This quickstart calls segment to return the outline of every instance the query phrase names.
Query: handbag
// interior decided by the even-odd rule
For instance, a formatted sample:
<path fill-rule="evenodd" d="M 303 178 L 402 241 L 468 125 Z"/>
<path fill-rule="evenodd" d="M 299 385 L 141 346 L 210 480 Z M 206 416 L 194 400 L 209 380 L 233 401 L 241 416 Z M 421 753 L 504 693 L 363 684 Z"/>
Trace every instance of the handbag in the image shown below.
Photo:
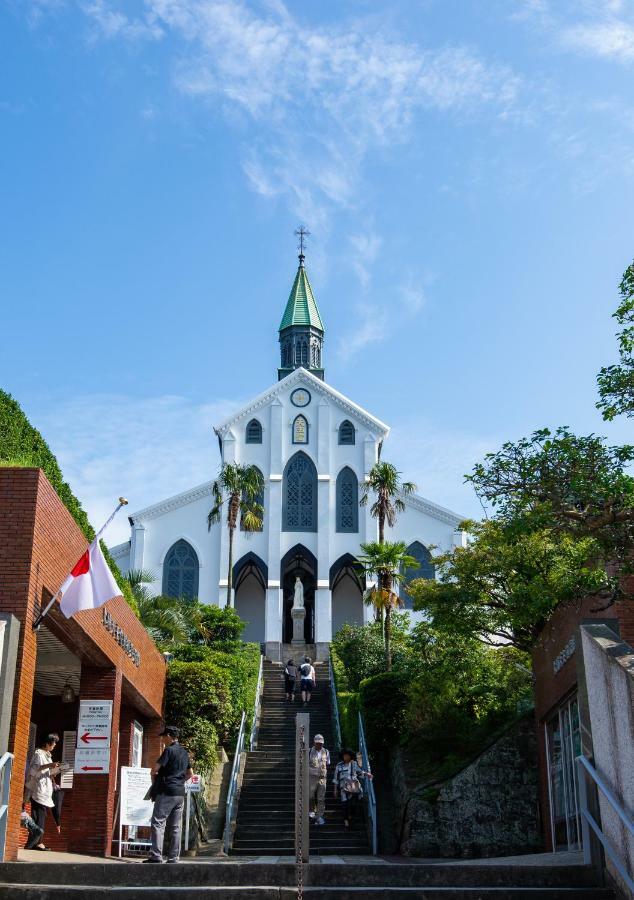
<path fill-rule="evenodd" d="M 342 789 L 346 794 L 353 795 L 358 795 L 362 793 L 362 788 L 360 782 L 355 776 L 354 778 L 345 779 L 342 785 Z"/>

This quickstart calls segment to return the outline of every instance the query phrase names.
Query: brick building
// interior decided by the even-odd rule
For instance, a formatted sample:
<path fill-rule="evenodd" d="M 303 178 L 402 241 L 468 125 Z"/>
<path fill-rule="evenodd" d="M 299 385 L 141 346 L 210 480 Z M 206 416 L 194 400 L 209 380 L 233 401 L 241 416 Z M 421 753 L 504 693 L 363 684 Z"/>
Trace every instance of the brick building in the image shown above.
<path fill-rule="evenodd" d="M 121 765 L 150 765 L 159 755 L 166 668 L 164 659 L 124 599 L 116 597 L 100 609 L 87 611 L 65 620 L 55 605 L 37 633 L 31 628 L 35 617 L 55 592 L 86 547 L 86 539 L 40 469 L 0 468 L 0 612 L 19 634 L 7 748 L 14 754 L 8 818 L 5 859 L 15 859 L 24 834 L 19 824 L 24 785 L 24 776 L 29 756 L 41 735 L 53 730 L 63 736 L 68 759 L 74 757 L 80 700 L 112 701 L 110 751 L 102 751 L 102 763 L 109 773 L 79 772 L 66 776 L 61 835 L 57 834 L 49 815 L 44 842 L 53 849 L 110 856 L 116 814 L 118 771 Z M 62 755 L 61 742 L 54 759 Z"/>
<path fill-rule="evenodd" d="M 532 653 L 536 720 L 537 724 L 540 779 L 540 803 L 545 849 L 549 851 L 578 849 L 581 845 L 577 770 L 573 760 L 582 753 L 591 757 L 592 738 L 585 696 L 585 676 L 579 629 L 581 625 L 592 623 L 606 625 L 627 644 L 634 645 L 634 603 L 615 604 L 605 610 L 597 610 L 597 601 L 588 599 L 581 605 L 558 608 L 543 631 Z"/>

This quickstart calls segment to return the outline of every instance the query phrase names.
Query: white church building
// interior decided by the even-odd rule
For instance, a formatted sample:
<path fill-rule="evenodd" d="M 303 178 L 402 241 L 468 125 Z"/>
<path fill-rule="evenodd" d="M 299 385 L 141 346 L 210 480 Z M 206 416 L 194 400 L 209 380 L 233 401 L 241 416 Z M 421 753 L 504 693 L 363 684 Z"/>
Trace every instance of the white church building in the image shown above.
<path fill-rule="evenodd" d="M 263 644 L 269 657 L 278 660 L 292 637 L 291 612 L 295 579 L 299 574 L 304 588 L 306 644 L 313 645 L 316 658 L 326 658 L 331 638 L 343 624 L 369 622 L 374 613 L 362 602 L 365 584 L 355 565 L 361 543 L 377 540 L 379 527 L 370 514 L 370 504 L 359 506 L 360 489 L 368 472 L 379 458 L 390 427 L 324 381 L 323 359 L 324 327 L 305 268 L 303 253 L 279 329 L 281 359 L 277 382 L 214 428 L 218 437 L 221 461 L 256 465 L 264 475 L 263 524 L 258 533 L 235 529 L 232 604 L 247 624 L 243 638 Z M 225 516 L 209 530 L 207 520 L 212 503 L 212 480 L 130 514 L 131 539 L 111 549 L 121 570 L 144 569 L 156 575 L 151 591 L 172 596 L 196 596 L 205 603 L 226 604 L 228 561 L 228 532 Z M 386 527 L 386 540 L 404 540 L 420 567 L 407 573 L 408 578 L 435 577 L 428 547 L 448 549 L 464 540 L 458 526 L 462 517 L 415 494 L 403 498 L 406 506 L 393 529 Z M 406 608 L 411 608 L 405 585 L 400 589 Z"/>

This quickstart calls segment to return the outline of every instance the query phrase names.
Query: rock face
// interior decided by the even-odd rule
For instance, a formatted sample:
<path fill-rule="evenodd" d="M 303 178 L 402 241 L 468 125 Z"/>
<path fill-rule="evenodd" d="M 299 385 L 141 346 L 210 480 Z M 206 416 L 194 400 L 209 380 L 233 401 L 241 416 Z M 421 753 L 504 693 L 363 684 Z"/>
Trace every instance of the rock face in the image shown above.
<path fill-rule="evenodd" d="M 542 849 L 538 815 L 537 748 L 533 717 L 524 718 L 457 775 L 434 790 L 412 785 L 405 774 L 408 768 L 400 751 L 392 758 L 392 777 L 402 823 L 400 851 L 404 856 L 470 858 L 516 854 Z"/>

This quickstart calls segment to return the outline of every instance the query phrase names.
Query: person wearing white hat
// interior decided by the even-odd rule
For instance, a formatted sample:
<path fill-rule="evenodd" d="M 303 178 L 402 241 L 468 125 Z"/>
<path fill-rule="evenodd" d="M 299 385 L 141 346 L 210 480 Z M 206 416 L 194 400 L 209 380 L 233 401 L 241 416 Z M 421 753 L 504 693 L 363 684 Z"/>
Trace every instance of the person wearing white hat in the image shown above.
<path fill-rule="evenodd" d="M 316 734 L 309 752 L 309 800 L 311 807 L 309 817 L 314 820 L 316 825 L 325 825 L 324 814 L 328 766 L 330 765 L 330 756 L 328 751 L 324 746 L 324 737 L 320 734 Z"/>

